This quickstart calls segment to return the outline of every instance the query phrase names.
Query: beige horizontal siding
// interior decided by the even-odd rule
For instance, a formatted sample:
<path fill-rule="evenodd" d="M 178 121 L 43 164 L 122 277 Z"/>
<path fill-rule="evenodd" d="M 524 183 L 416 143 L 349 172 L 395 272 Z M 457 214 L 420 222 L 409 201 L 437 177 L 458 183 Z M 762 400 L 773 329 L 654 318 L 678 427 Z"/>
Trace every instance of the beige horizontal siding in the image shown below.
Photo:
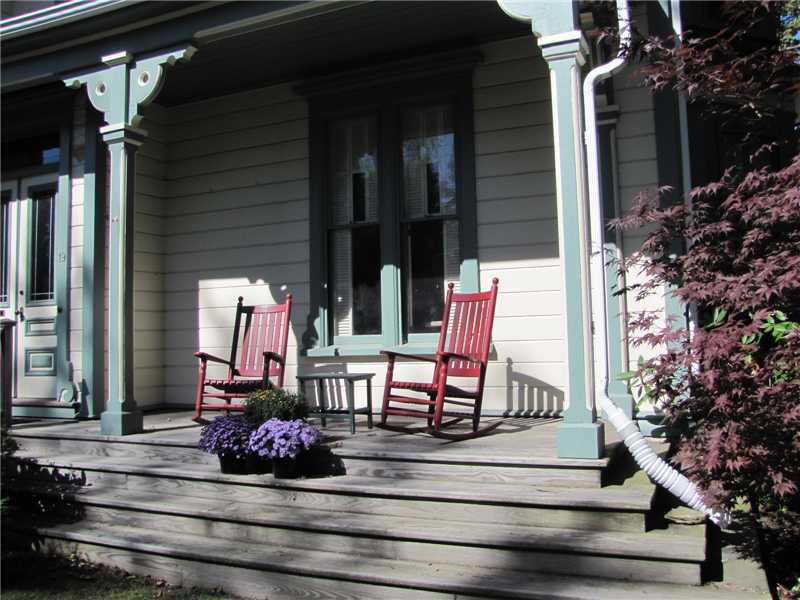
<path fill-rule="evenodd" d="M 293 383 L 298 363 L 298 341 L 307 322 L 309 278 L 308 223 L 308 146 L 307 103 L 293 94 L 290 87 L 283 85 L 169 109 L 165 197 L 163 208 L 164 247 L 163 251 L 164 279 L 163 305 L 165 309 L 163 369 L 170 374 L 164 389 L 164 401 L 171 404 L 191 404 L 194 400 L 198 364 L 192 353 L 201 350 L 225 357 L 229 355 L 237 298 L 242 295 L 248 304 L 282 303 L 287 292 L 292 292 L 295 299 L 287 362 L 287 382 Z M 209 374 L 223 376 L 227 368 L 213 364 Z"/>

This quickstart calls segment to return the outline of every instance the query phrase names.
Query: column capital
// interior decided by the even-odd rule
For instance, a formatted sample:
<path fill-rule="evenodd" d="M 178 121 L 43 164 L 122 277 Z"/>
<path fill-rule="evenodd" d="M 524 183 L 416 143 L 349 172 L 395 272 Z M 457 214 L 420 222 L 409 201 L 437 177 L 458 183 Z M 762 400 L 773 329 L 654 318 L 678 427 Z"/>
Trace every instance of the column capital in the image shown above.
<path fill-rule="evenodd" d="M 108 145 L 123 143 L 137 148 L 144 143 L 147 133 L 144 129 L 129 126 L 122 123 L 115 123 L 99 128 L 100 133 L 104 142 Z"/>
<path fill-rule="evenodd" d="M 182 60 L 189 60 L 196 51 L 195 47 L 187 44 L 143 56 L 135 59 L 128 51 L 122 51 L 100 57 L 101 66 L 64 78 L 64 82 L 68 87 L 79 88 L 85 84 L 90 102 L 98 110 L 103 113 L 105 121 L 111 126 L 117 124 L 134 127 L 141 122 L 140 108 L 150 103 L 161 89 L 164 79 L 164 68 Z"/>
<path fill-rule="evenodd" d="M 567 58 L 574 58 L 579 65 L 583 66 L 586 62 L 589 52 L 589 48 L 581 30 L 573 30 L 565 32 L 544 36 L 537 37 L 537 43 L 541 50 L 542 56 L 548 63 L 555 60 L 559 60 Z"/>

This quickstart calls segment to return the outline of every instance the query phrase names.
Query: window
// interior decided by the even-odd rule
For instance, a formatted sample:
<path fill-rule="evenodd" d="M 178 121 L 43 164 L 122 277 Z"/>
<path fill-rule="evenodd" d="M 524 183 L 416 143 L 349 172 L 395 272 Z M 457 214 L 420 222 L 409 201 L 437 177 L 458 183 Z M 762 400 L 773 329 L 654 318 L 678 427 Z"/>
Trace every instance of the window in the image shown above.
<path fill-rule="evenodd" d="M 314 327 L 304 340 L 311 356 L 372 354 L 382 348 L 411 344 L 415 351 L 433 351 L 440 327 L 447 284 L 452 282 L 464 290 L 478 289 L 475 222 L 474 157 L 472 131 L 471 71 L 421 81 L 398 83 L 347 93 L 319 95 L 311 100 L 312 287 L 311 298 Z"/>
<path fill-rule="evenodd" d="M 34 302 L 39 301 L 53 301 L 55 289 L 54 282 L 54 253 L 55 193 L 52 189 L 33 192 L 31 199 L 31 218 L 30 231 L 29 262 L 30 266 L 29 299 Z"/>

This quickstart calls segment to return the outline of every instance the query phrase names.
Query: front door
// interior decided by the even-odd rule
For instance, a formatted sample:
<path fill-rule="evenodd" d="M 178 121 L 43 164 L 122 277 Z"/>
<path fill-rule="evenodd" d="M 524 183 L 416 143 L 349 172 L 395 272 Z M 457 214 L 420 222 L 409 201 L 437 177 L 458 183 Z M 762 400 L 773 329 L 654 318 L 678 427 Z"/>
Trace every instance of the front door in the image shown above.
<path fill-rule="evenodd" d="M 14 343 L 15 355 L 12 394 L 15 404 L 25 405 L 55 402 L 57 393 L 56 336 L 57 308 L 55 298 L 55 253 L 57 174 L 53 173 L 16 180 L 2 185 L 2 284 L 0 288 L 0 311 L 17 320 Z"/>

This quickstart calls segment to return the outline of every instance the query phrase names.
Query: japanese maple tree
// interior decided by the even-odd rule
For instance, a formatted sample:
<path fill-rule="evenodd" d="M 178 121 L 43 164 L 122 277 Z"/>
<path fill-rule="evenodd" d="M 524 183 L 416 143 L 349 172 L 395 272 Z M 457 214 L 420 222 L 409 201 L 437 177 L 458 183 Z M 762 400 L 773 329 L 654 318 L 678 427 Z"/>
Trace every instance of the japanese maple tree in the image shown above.
<path fill-rule="evenodd" d="M 629 325 L 634 343 L 656 348 L 661 353 L 642 363 L 640 373 L 673 426 L 678 441 L 673 461 L 701 487 L 708 503 L 732 509 L 747 506 L 755 526 L 757 544 L 774 598 L 779 584 L 794 586 L 800 571 L 800 361 L 800 163 L 794 102 L 799 90 L 798 3 L 794 2 L 736 2 L 721 6 L 722 26 L 705 34 L 688 32 L 681 43 L 674 38 L 642 37 L 629 49 L 629 58 L 638 62 L 647 86 L 654 91 L 674 89 L 724 128 L 731 124 L 746 132 L 737 142 L 739 162 L 728 167 L 720 179 L 695 188 L 679 204 L 666 200 L 675 190 L 639 194 L 630 213 L 614 223 L 619 229 L 646 228 L 645 243 L 622 267 L 642 269 L 647 281 L 627 290 L 639 297 L 671 291 L 694 318 L 693 328 L 673 321 L 664 325 L 662 316 L 648 312 L 633 314 Z M 767 141 L 764 132 L 778 131 Z"/>

